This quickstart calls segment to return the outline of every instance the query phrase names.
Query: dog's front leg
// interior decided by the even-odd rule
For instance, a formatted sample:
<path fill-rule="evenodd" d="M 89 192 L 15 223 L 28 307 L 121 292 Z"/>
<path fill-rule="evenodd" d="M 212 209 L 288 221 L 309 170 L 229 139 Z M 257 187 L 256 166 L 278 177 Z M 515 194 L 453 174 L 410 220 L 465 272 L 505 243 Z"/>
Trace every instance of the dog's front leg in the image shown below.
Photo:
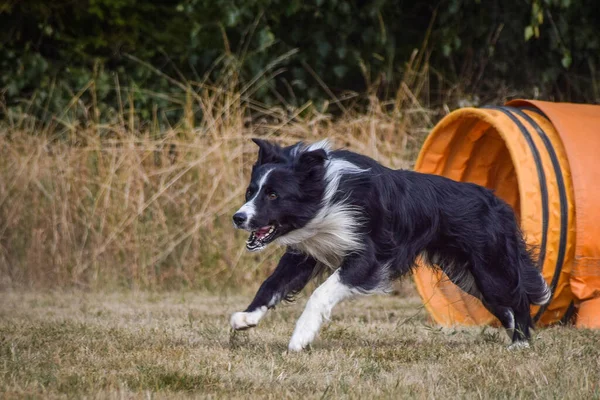
<path fill-rule="evenodd" d="M 338 269 L 322 284 L 316 289 L 309 299 L 304 310 L 297 323 L 295 329 L 288 347 L 290 351 L 300 351 L 311 343 L 316 336 L 324 320 L 328 319 L 334 306 L 341 301 L 351 296 L 353 291 L 347 286 L 342 283 L 340 279 L 340 270 Z"/>
<path fill-rule="evenodd" d="M 298 292 L 306 285 L 313 275 L 316 265 L 316 261 L 312 258 L 304 254 L 288 250 L 279 261 L 279 263 L 277 267 L 270 277 L 265 280 L 259 289 L 254 299 L 244 312 L 235 312 L 231 317 L 230 322 L 233 329 L 238 330 L 243 330 L 257 325 L 260 320 L 264 317 L 268 309 L 272 308 L 285 298 Z"/>
<path fill-rule="evenodd" d="M 288 347 L 289 351 L 300 351 L 311 343 L 315 338 L 324 320 L 329 319 L 333 307 L 341 301 L 359 293 L 365 293 L 377 290 L 381 282 L 381 274 L 371 248 L 367 248 L 360 254 L 356 254 L 346 257 L 341 267 L 337 270 L 321 285 L 315 291 L 309 299 L 304 310 L 297 323 Z"/>

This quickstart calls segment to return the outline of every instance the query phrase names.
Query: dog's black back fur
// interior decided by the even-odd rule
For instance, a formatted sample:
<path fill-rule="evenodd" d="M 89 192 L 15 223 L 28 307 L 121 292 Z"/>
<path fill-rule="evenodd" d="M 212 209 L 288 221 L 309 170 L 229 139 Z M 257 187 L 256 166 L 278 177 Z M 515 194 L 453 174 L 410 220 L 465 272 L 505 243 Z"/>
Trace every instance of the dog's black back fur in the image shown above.
<path fill-rule="evenodd" d="M 444 177 L 387 168 L 368 157 L 344 150 L 313 150 L 301 144 L 283 148 L 258 141 L 261 151 L 255 170 L 269 164 L 273 174 L 270 183 L 272 187 L 290 185 L 306 192 L 307 196 L 298 195 L 276 212 L 290 219 L 296 214 L 304 219 L 293 224 L 292 232 L 285 232 L 280 241 L 290 247 L 273 276 L 266 281 L 248 310 L 273 303 L 272 298 L 281 299 L 301 289 L 311 276 L 311 271 L 324 262 L 318 251 L 312 251 L 312 245 L 285 240 L 296 230 L 301 231 L 324 208 L 343 204 L 347 218 L 339 221 L 354 221 L 347 234 L 361 244 L 355 249 L 345 250 L 339 262 L 341 281 L 358 292 L 372 292 L 385 289 L 390 281 L 411 271 L 420 255 L 428 265 L 441 268 L 455 284 L 481 301 L 513 334 L 513 342 L 529 338 L 530 304 L 543 304 L 549 300 L 550 291 L 535 265 L 535 261 L 528 249 L 511 208 L 488 189 L 474 184 L 457 182 Z M 327 199 L 323 198 L 334 173 L 338 179 L 333 195 Z M 356 170 L 349 172 L 335 166 L 337 162 L 354 166 Z M 285 267 L 285 263 L 294 263 L 299 268 Z M 277 182 L 278 168 L 284 178 Z M 277 208 L 277 203 L 264 206 Z"/>

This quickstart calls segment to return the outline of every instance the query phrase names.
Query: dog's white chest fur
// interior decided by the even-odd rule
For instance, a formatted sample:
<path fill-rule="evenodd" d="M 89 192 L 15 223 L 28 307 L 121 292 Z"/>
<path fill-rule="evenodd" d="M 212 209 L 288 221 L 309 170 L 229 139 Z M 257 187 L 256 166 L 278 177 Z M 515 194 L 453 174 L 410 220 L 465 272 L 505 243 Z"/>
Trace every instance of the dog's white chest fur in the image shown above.
<path fill-rule="evenodd" d="M 311 256 L 320 262 L 334 269 L 338 267 L 345 255 L 349 252 L 359 250 L 362 246 L 357 232 L 358 224 L 355 210 L 344 204 L 326 206 L 303 228 L 293 231 L 279 239 L 279 243 L 291 246 Z"/>
<path fill-rule="evenodd" d="M 332 159 L 327 162 L 325 177 L 327 183 L 321 208 L 314 218 L 302 228 L 293 231 L 277 239 L 280 244 L 291 246 L 313 257 L 320 262 L 333 269 L 337 268 L 347 253 L 360 250 L 362 245 L 358 231 L 360 224 L 360 211 L 342 201 L 334 201 L 334 196 L 339 188 L 340 182 L 343 176 L 361 173 L 366 171 L 346 160 L 340 159 Z M 328 142 L 320 142 L 313 145 L 308 149 L 322 148 L 328 149 Z"/>

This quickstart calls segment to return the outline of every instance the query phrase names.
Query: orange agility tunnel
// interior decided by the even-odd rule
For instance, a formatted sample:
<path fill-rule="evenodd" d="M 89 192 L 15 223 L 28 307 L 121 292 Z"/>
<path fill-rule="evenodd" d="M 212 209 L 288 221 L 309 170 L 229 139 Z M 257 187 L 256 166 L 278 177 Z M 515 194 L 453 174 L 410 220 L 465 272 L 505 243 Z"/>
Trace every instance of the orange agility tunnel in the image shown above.
<path fill-rule="evenodd" d="M 512 206 L 528 243 L 536 246 L 542 274 L 552 290 L 552 301 L 543 307 L 534 306 L 531 310 L 533 321 L 546 325 L 568 320 L 573 316 L 578 327 L 600 328 L 600 106 L 521 100 L 516 100 L 499 107 L 465 108 L 454 111 L 442 119 L 433 130 L 425 142 L 415 165 L 417 171 L 445 176 L 458 181 L 473 182 L 494 190 L 496 194 Z M 414 273 L 415 283 L 429 313 L 435 322 L 445 326 L 497 324 L 496 320 L 483 306 L 480 301 L 463 292 L 441 272 L 420 266 Z"/>

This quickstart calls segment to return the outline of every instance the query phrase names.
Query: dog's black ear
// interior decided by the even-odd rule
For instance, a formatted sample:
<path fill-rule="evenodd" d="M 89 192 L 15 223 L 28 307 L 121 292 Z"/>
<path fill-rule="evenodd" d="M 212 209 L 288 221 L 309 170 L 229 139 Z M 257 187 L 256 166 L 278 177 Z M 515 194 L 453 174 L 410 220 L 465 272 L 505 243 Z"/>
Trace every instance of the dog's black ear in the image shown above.
<path fill-rule="evenodd" d="M 252 140 L 259 148 L 259 152 L 257 160 L 256 165 L 260 165 L 270 163 L 276 163 L 283 162 L 282 150 L 280 146 L 262 139 L 254 138 Z"/>
<path fill-rule="evenodd" d="M 296 164 L 296 169 L 299 171 L 310 171 L 315 169 L 319 169 L 324 167 L 325 161 L 328 157 L 326 151 L 322 149 L 319 149 L 311 151 L 305 152 L 300 155 Z"/>

